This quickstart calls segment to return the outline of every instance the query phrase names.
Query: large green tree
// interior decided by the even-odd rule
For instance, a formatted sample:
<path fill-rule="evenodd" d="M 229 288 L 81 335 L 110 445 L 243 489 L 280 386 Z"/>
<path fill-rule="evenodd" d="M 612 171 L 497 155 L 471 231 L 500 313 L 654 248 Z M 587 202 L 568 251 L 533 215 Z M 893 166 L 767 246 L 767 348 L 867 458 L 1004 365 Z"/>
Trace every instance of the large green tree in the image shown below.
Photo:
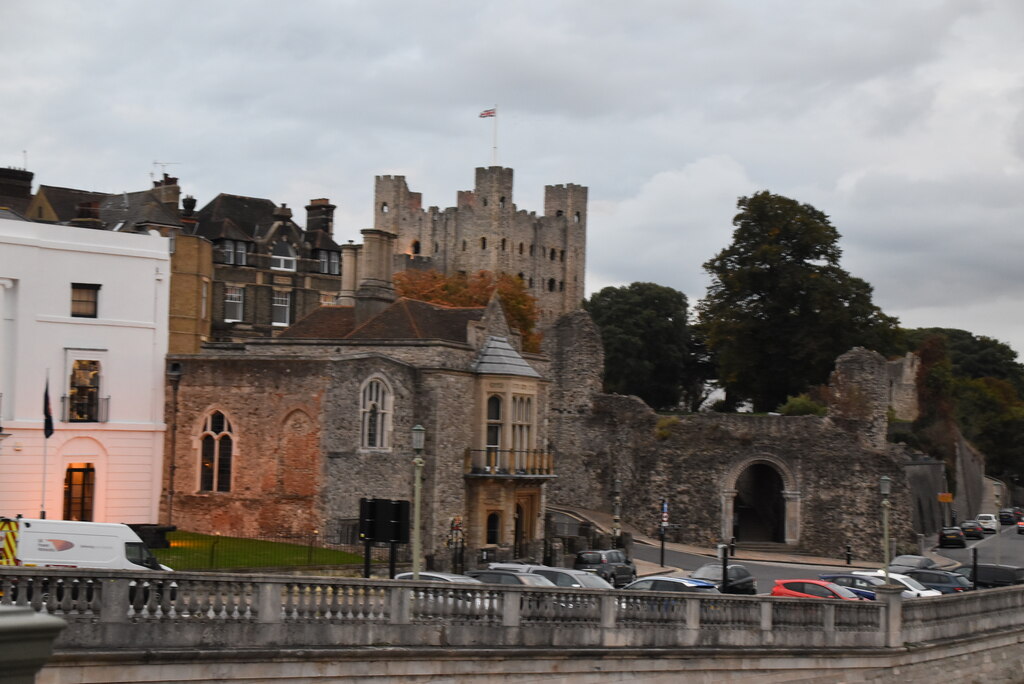
<path fill-rule="evenodd" d="M 605 353 L 604 387 L 607 392 L 637 395 L 653 408 L 674 408 L 679 404 L 687 365 L 688 330 L 687 325 L 687 300 L 684 294 L 671 288 L 651 283 L 636 282 L 624 287 L 606 287 L 584 302 L 584 306 L 600 329 Z"/>
<path fill-rule="evenodd" d="M 707 343 L 717 362 L 718 378 L 732 401 L 750 399 L 756 411 L 769 411 L 811 386 L 825 382 L 837 356 L 857 345 L 887 352 L 897 334 L 896 322 L 872 303 L 872 286 L 839 267 L 841 252 L 838 243 L 840 235 L 823 212 L 789 198 L 764 191 L 739 199 L 732 244 L 703 265 L 713 279 L 705 299 L 699 304 L 700 320 L 707 334 Z"/>

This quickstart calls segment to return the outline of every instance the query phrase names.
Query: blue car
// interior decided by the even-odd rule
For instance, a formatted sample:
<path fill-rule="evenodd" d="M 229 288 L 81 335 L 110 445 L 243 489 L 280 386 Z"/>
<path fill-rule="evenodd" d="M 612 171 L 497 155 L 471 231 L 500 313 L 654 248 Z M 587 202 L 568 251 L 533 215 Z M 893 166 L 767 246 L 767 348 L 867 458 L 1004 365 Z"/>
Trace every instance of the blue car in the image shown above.
<path fill-rule="evenodd" d="M 871 600 L 877 599 L 874 587 L 885 583 L 884 578 L 844 573 L 828 573 L 819 575 L 819 579 L 831 582 L 847 588 L 859 596 Z"/>

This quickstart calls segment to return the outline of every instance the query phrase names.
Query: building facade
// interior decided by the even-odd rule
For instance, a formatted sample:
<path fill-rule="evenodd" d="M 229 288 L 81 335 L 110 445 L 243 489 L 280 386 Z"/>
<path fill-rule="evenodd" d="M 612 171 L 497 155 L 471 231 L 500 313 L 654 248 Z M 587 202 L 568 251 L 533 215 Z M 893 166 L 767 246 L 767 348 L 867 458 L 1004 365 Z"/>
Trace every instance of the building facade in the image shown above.
<path fill-rule="evenodd" d="M 82 230 L 74 227 L 0 219 L 0 391 L 3 395 L 0 410 L 5 437 L 0 442 L 0 516 L 36 516 L 44 510 L 49 518 L 137 523 L 156 523 L 161 484 L 164 430 L 163 371 L 168 337 L 169 239 L 155 235 Z M 47 439 L 44 432 L 44 393 L 48 393 L 54 430 Z"/>

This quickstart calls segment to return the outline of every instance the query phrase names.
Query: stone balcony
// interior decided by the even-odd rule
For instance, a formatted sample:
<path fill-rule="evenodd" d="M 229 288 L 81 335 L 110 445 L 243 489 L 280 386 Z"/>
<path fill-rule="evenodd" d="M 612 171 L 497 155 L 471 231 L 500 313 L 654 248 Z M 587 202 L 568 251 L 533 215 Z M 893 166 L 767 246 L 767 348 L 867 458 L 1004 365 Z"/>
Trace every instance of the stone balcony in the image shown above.
<path fill-rule="evenodd" d="M 466 449 L 463 473 L 468 477 L 549 479 L 555 477 L 553 453 L 540 450 Z"/>

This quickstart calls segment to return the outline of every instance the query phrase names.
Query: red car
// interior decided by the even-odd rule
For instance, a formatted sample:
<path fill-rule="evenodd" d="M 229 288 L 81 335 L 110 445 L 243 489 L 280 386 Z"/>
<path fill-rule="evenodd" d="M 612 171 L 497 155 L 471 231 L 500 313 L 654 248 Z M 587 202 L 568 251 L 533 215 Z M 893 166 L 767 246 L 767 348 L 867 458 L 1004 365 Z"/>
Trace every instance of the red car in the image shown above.
<path fill-rule="evenodd" d="M 827 581 L 811 579 L 784 579 L 775 581 L 775 585 L 771 592 L 771 596 L 806 598 L 818 598 L 848 600 L 858 601 L 863 599 L 845 587 Z"/>

